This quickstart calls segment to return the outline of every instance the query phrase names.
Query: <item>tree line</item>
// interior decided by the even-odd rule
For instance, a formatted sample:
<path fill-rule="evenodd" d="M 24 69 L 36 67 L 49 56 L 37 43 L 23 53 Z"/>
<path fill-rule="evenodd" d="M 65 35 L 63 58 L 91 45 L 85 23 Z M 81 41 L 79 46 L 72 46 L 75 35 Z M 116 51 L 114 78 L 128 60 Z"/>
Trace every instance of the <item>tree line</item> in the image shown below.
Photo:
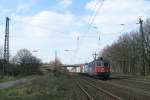
<path fill-rule="evenodd" d="M 30 51 L 26 49 L 22 49 L 18 51 L 16 55 L 11 58 L 9 63 L 7 67 L 6 65 L 4 69 L 4 67 L 3 62 L 4 64 L 3 55 L 3 50 L 4 49 L 0 48 L 0 74 L 3 75 L 1 74 L 14 75 L 26 75 L 35 74 L 40 72 L 40 69 L 39 69 L 42 63 L 41 59 L 38 58 L 34 56 L 33 55 Z M 4 72 L 3 70 L 5 69 L 5 73 Z"/>
<path fill-rule="evenodd" d="M 106 59 L 108 59 L 111 63 L 113 73 L 114 72 L 119 72 L 125 74 L 143 75 L 149 75 L 150 73 L 150 19 L 148 19 L 144 22 L 143 29 L 143 38 L 140 32 L 136 31 L 129 32 L 125 33 L 121 36 L 120 36 L 118 40 L 112 44 L 107 46 L 102 50 L 101 55 Z"/>

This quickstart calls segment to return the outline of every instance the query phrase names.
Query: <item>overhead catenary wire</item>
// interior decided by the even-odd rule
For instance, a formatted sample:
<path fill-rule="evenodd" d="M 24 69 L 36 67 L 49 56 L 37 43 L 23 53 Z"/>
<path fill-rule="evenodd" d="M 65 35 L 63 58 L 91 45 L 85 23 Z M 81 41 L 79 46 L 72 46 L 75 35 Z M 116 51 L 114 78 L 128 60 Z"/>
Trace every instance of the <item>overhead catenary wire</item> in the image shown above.
<path fill-rule="evenodd" d="M 87 22 L 88 26 L 87 24 L 87 28 L 85 32 L 86 33 L 88 33 L 92 25 L 95 20 L 97 15 L 102 7 L 104 2 L 104 0 L 98 0 L 94 6 L 95 10 L 95 12 L 93 13 L 89 19 L 88 24 Z M 81 42 L 83 42 L 83 38 L 82 41 L 80 41 L 80 46 L 82 43 Z"/>
<path fill-rule="evenodd" d="M 52 28 L 44 26 L 34 24 L 20 20 L 15 19 L 11 19 L 12 21 L 17 22 L 18 22 L 19 25 L 19 23 L 22 24 L 29 25 L 33 27 L 34 28 L 42 29 L 43 30 L 49 32 L 55 31 L 55 33 L 60 33 L 65 34 L 65 32 L 63 31 L 57 30 L 54 28 Z"/>
<path fill-rule="evenodd" d="M 65 34 L 65 32 L 62 31 L 58 31 L 59 30 L 53 29 L 53 28 L 49 28 L 44 26 L 36 25 L 28 22 L 25 22 L 26 21 L 16 20 L 16 19 L 13 19 L 11 18 L 12 21 L 18 22 L 22 24 L 26 24 L 32 26 L 33 28 L 38 28 L 38 29 L 41 29 L 47 32 L 53 32 L 54 31 L 55 33 L 59 33 L 59 34 L 62 33 L 62 34 Z M 82 36 L 79 36 L 80 38 L 83 38 L 83 37 L 86 38 L 86 37 L 91 37 L 91 36 L 88 36 L 86 35 L 86 36 L 83 36 L 83 35 Z M 92 17 L 91 17 L 92 18 Z M 118 25 L 119 25 L 119 24 Z M 65 36 L 65 35 L 64 35 Z M 68 36 L 67 36 L 68 37 Z M 93 36 L 92 37 L 93 37 Z"/>
<path fill-rule="evenodd" d="M 92 25 L 95 20 L 97 15 L 102 7 L 104 2 L 104 0 L 98 0 L 98 4 L 99 4 L 92 18 L 91 17 L 91 21 L 89 22 L 88 31 L 90 29 Z M 100 2 L 102 3 L 99 3 Z"/>
<path fill-rule="evenodd" d="M 93 12 L 93 13 L 90 17 L 87 24 L 89 25 L 91 22 L 93 18 L 94 15 L 95 17 L 95 12 Z M 97 7 L 99 3 L 100 2 L 95 2 L 97 3 L 94 5 L 95 11 Z M 89 26 L 88 27 L 89 29 Z"/>
<path fill-rule="evenodd" d="M 98 14 L 103 5 L 104 1 L 105 0 L 98 0 L 95 5 L 94 8 L 95 6 L 95 11 L 91 17 L 89 18 L 88 25 L 87 29 L 85 33 L 88 33 L 96 18 L 96 17 Z M 98 41 L 100 41 L 99 39 Z M 82 41 L 83 41 L 83 40 L 82 39 Z M 81 44 L 81 43 L 80 42 L 80 44 Z M 98 43 L 98 45 L 99 45 L 99 44 Z"/>
<path fill-rule="evenodd" d="M 27 27 L 26 28 L 21 27 L 20 28 L 21 31 L 23 29 L 21 28 L 26 29 L 28 29 L 29 26 L 31 30 L 32 28 L 35 32 L 36 30 L 37 29 L 43 31 L 46 33 L 52 33 L 59 34 L 59 37 L 63 38 L 63 37 L 67 38 L 68 36 L 68 39 L 73 36 L 69 35 L 66 35 L 66 32 L 60 30 L 54 29 L 56 28 L 51 28 L 39 25 L 33 24 L 29 22 L 25 22 L 25 21 L 12 18 L 11 19 L 12 23 L 14 23 L 14 22 L 18 24 L 22 24 L 19 26 L 21 26 L 24 25 L 22 26 L 26 25 Z M 51 35 L 49 36 L 58 38 L 58 34 L 57 36 L 51 34 Z M 15 37 L 12 33 L 10 37 L 11 38 L 16 38 L 16 35 Z M 35 30 L 33 29 L 36 28 Z M 19 30 L 18 28 L 17 30 Z"/>

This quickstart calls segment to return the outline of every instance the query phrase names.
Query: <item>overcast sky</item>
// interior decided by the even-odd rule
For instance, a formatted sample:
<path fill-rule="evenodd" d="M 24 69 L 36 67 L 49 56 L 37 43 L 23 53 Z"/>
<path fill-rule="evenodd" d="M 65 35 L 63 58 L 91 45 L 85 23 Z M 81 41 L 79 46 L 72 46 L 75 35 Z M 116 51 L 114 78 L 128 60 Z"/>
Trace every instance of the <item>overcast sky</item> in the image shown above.
<path fill-rule="evenodd" d="M 4 42 L 5 18 L 7 16 L 11 18 L 10 23 L 10 52 L 13 57 L 19 49 L 26 48 L 32 51 L 34 50 L 38 50 L 38 52 L 33 52 L 33 54 L 40 58 L 45 62 L 48 62 L 54 59 L 55 55 L 55 51 L 57 51 L 57 56 L 61 59 L 63 63 L 81 63 L 90 61 L 92 59 L 92 54 L 99 51 L 106 46 L 112 44 L 123 33 L 120 31 L 125 31 L 123 32 L 134 30 L 138 30 L 138 25 L 136 25 L 140 17 L 145 20 L 150 17 L 150 0 L 105 0 L 101 9 L 97 12 L 99 5 L 101 5 L 101 0 L 0 0 L 0 46 L 3 46 Z M 89 20 L 93 14 L 97 13 L 93 23 L 88 30 L 89 24 Z M 66 49 L 73 50 L 69 52 L 65 52 Z M 121 26 L 120 24 L 125 24 L 125 26 Z M 99 42 L 99 33 L 101 38 Z M 79 35 L 79 41 L 77 38 Z M 94 28 L 96 25 L 96 29 Z"/>

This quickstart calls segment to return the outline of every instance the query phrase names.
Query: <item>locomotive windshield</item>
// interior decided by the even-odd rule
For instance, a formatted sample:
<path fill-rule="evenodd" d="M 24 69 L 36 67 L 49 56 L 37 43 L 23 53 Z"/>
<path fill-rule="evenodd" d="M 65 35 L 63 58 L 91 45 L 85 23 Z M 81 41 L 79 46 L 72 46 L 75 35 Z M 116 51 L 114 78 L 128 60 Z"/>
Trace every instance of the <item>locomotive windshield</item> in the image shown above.
<path fill-rule="evenodd" d="M 107 67 L 109 67 L 109 63 L 105 62 L 104 61 L 104 66 Z"/>
<path fill-rule="evenodd" d="M 100 66 L 98 67 L 102 66 L 101 67 L 104 66 L 104 62 L 102 61 L 98 61 L 96 62 L 97 66 Z"/>
<path fill-rule="evenodd" d="M 104 67 L 109 67 L 109 63 L 107 62 L 99 61 L 95 62 L 97 63 L 97 66 L 101 67 L 99 66 Z"/>
<path fill-rule="evenodd" d="M 97 66 L 102 66 L 103 65 L 102 62 L 97 62 Z"/>

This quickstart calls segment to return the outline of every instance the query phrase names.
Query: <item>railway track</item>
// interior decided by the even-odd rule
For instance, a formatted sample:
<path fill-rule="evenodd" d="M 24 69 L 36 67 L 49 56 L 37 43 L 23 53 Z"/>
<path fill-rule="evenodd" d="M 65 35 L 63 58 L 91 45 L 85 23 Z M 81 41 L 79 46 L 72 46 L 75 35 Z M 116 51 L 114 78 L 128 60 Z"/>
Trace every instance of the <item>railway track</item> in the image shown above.
<path fill-rule="evenodd" d="M 149 84 L 150 86 L 150 81 L 148 80 L 144 80 L 138 79 L 140 80 L 137 79 L 132 78 L 128 79 L 122 79 L 125 80 L 133 82 L 141 83 L 145 84 Z"/>
<path fill-rule="evenodd" d="M 122 79 L 120 80 L 124 79 L 122 80 L 127 80 L 141 83 L 150 84 L 150 80 L 149 79 L 145 79 L 144 77 L 135 76 L 127 75 L 112 75 L 111 79 Z"/>
<path fill-rule="evenodd" d="M 141 91 L 148 92 L 149 96 L 150 94 L 150 80 L 146 79 L 142 79 L 139 77 L 137 77 L 133 76 L 135 77 L 128 76 L 130 77 L 125 76 L 127 78 L 125 78 L 122 76 L 118 78 L 120 79 L 116 79 L 119 77 L 117 75 L 116 78 L 114 77 L 110 80 L 107 82 L 114 84 L 118 84 L 120 86 L 121 85 L 127 88 L 131 88 L 135 89 L 136 87 L 136 89 Z"/>
<path fill-rule="evenodd" d="M 108 91 L 94 85 L 92 85 L 94 84 L 87 81 L 86 82 L 86 83 L 98 90 L 111 97 L 115 100 L 125 100 L 115 95 Z"/>
<path fill-rule="evenodd" d="M 92 96 L 82 87 L 78 81 L 75 81 L 77 85 L 82 91 L 86 96 L 88 100 L 94 100 Z"/>
<path fill-rule="evenodd" d="M 130 88 L 128 89 L 133 89 L 137 90 L 142 91 L 145 93 L 149 94 L 150 96 L 150 83 L 138 81 L 129 79 L 130 80 L 126 79 L 122 79 L 124 80 L 112 80 L 107 82 L 108 84 L 112 84 L 117 85 L 121 87 Z"/>
<path fill-rule="evenodd" d="M 127 76 L 125 79 L 122 75 L 122 78 L 116 79 L 118 78 L 117 75 L 115 79 L 114 77 L 110 80 L 108 80 L 108 83 L 117 84 L 115 85 L 123 86 L 127 88 L 131 88 L 135 89 L 136 87 L 136 89 L 141 91 L 148 92 L 150 96 L 150 81 L 150 80 L 146 79 L 142 79 L 138 77 L 133 77 L 135 78 L 132 77 L 131 79 L 131 75 L 128 79 Z"/>
<path fill-rule="evenodd" d="M 123 100 L 123 99 L 113 94 L 108 91 L 96 86 L 89 82 L 85 80 L 80 81 L 82 80 L 80 79 L 76 79 L 73 81 L 75 81 L 79 88 L 83 91 L 86 96 L 87 96 L 88 100 L 101 100 L 99 99 L 104 100 Z M 94 92 L 95 93 L 92 92 L 93 90 Z M 91 88 L 93 89 L 88 89 Z"/>
<path fill-rule="evenodd" d="M 149 94 L 148 92 L 144 92 L 139 89 L 134 88 L 134 89 L 131 87 L 125 86 L 120 84 L 112 83 L 108 81 L 97 80 L 92 78 L 86 77 L 82 77 L 83 79 L 89 82 L 91 82 L 96 86 L 100 87 L 112 93 L 117 95 L 122 98 L 126 100 L 149 100 L 150 98 Z"/>

